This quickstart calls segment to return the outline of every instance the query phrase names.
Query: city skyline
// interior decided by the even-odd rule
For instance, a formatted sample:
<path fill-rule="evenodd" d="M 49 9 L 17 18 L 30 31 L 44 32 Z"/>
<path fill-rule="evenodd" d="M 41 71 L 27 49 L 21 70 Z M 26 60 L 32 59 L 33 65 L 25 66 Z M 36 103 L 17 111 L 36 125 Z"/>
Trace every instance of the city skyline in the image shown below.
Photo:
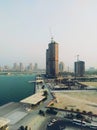
<path fill-rule="evenodd" d="M 5 0 L 0 2 L 0 56 L 0 65 L 11 65 L 15 62 L 19 63 L 20 62 L 24 62 L 22 63 L 27 64 L 31 62 L 34 63 L 38 63 L 38 64 L 41 68 L 45 68 L 46 60 L 45 52 L 47 47 L 50 42 L 52 36 L 53 36 L 55 41 L 59 43 L 59 61 L 63 61 L 66 66 L 74 67 L 74 61 L 76 61 L 76 57 L 79 53 L 80 58 L 79 59 L 83 61 L 85 61 L 86 68 L 92 66 L 97 67 L 97 63 L 95 59 L 97 58 L 96 50 L 97 46 L 96 44 L 97 42 L 97 2 L 96 0 L 60 0 L 62 1 L 56 0 L 48 0 L 50 1 L 40 0 L 42 1 L 37 0 L 31 1 L 33 0 L 27 0 L 29 1 L 23 0 L 19 1 L 19 0 L 15 1 L 9 0 L 10 1 Z"/>

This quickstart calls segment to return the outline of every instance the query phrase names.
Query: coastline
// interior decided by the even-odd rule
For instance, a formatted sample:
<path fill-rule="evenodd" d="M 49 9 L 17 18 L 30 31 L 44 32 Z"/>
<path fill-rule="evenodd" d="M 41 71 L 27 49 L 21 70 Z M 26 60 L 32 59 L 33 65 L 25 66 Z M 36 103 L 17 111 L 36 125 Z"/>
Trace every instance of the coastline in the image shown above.
<path fill-rule="evenodd" d="M 9 126 L 9 130 L 14 130 L 12 129 L 16 130 L 20 128 L 19 127 L 23 125 L 24 126 L 28 126 L 32 128 L 30 129 L 40 130 L 40 128 L 41 124 L 45 121 L 46 117 L 44 117 L 38 114 L 39 110 L 39 108 L 37 106 L 30 111 L 26 110 L 25 106 L 19 102 L 8 102 L 10 103 L 3 104 L 0 108 L 0 114 L 1 118 L 2 116 L 6 118 L 10 119 L 10 122 L 8 126 Z M 34 90 L 32 95 L 36 94 L 42 86 L 41 87 L 37 87 L 37 84 L 35 83 L 34 82 L 33 86 Z M 29 86 L 32 88 L 31 86 L 33 85 L 31 85 Z M 38 120 L 38 125 L 37 123 Z"/>
<path fill-rule="evenodd" d="M 33 94 L 37 93 L 36 92 L 36 83 L 34 83 L 34 93 Z"/>
<path fill-rule="evenodd" d="M 35 87 L 34 83 L 32 84 L 28 83 L 29 80 L 33 80 L 35 79 L 35 75 L 21 75 L 23 76 L 19 75 L 12 75 L 8 76 L 4 75 L 2 76 L 1 74 L 0 79 L 0 106 L 4 105 L 11 102 L 18 102 L 24 98 L 25 98 L 35 93 Z"/>

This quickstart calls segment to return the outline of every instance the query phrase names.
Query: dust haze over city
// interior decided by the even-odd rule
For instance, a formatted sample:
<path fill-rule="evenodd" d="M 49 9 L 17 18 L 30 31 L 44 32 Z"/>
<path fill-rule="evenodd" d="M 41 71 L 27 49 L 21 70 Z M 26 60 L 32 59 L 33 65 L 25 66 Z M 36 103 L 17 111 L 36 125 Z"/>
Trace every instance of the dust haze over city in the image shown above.
<path fill-rule="evenodd" d="M 58 44 L 59 42 L 59 61 L 63 61 L 65 65 L 66 66 L 70 66 L 68 67 L 73 68 L 74 62 L 76 59 L 76 55 L 80 54 L 79 55 L 80 59 L 81 60 L 85 61 L 86 68 L 93 67 L 97 67 L 96 59 L 97 55 L 96 52 L 97 44 L 97 1 L 95 0 L 45 0 L 40 0 L 42 1 L 37 0 L 31 1 L 33 0 L 19 0 L 15 1 L 9 0 L 10 1 L 5 0 L 0 2 L 0 56 L 0 60 L 1 58 L 0 66 L 7 65 L 12 66 L 14 62 L 18 62 L 17 63 L 21 62 L 25 64 L 29 64 L 31 61 L 33 64 L 37 62 L 40 68 L 45 68 L 45 55 L 48 45 L 51 41 L 51 39 L 52 35 L 54 39 Z"/>
<path fill-rule="evenodd" d="M 0 130 L 83 130 L 97 130 L 97 61 L 95 60 L 97 56 L 97 0 L 2 0 L 0 3 Z"/>

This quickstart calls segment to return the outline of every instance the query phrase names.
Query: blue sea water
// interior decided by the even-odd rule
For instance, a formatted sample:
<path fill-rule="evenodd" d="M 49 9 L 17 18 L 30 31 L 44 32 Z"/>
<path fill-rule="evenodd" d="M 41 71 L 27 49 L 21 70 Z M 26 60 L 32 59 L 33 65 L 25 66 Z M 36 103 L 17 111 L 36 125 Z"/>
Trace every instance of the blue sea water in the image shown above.
<path fill-rule="evenodd" d="M 33 83 L 28 83 L 29 80 L 33 80 L 35 79 L 35 75 L 0 75 L 0 106 L 10 102 L 19 102 L 20 100 L 33 94 L 35 89 L 35 84 Z"/>

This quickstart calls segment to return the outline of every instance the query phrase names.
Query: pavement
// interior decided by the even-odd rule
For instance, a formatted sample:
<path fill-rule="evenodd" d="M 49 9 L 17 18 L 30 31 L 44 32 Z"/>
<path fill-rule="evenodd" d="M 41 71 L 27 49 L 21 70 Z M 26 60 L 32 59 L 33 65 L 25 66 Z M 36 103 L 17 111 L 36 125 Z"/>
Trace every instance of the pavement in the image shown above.
<path fill-rule="evenodd" d="M 45 90 L 49 91 L 48 92 L 48 96 L 47 100 L 46 100 L 42 102 L 37 106 L 35 107 L 30 111 L 25 110 L 25 108 L 23 107 L 24 106 L 18 103 L 17 107 L 14 107 L 13 104 L 15 105 L 15 103 L 11 104 L 8 107 L 12 110 L 8 112 L 10 113 L 9 114 L 5 114 L 5 117 L 9 119 L 10 119 L 9 130 L 17 130 L 20 126 L 24 125 L 22 126 L 28 126 L 29 129 L 34 130 L 45 130 L 46 128 L 47 121 L 48 121 L 50 117 L 48 116 L 42 116 L 38 114 L 39 112 L 39 110 L 43 110 L 44 112 L 46 110 L 45 106 L 47 106 L 47 105 L 53 98 L 50 92 L 49 86 L 47 84 Z M 38 88 L 37 86 L 37 93 L 41 88 L 40 84 Z M 12 105 L 13 109 L 10 108 Z"/>

